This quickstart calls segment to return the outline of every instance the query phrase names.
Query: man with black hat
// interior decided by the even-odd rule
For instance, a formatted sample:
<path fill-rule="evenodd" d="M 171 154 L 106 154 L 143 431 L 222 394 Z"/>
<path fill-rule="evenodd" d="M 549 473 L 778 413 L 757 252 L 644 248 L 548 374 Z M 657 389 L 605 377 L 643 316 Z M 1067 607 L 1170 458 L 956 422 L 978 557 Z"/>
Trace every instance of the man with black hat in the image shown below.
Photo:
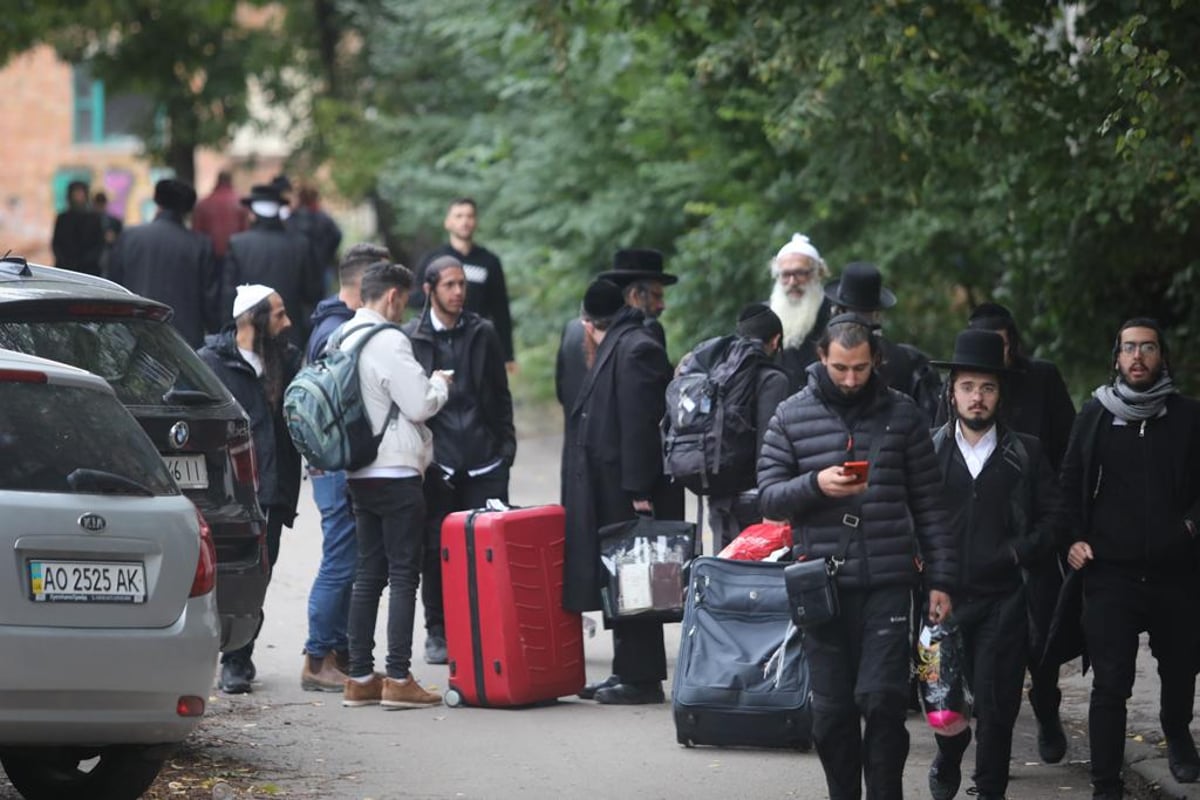
<path fill-rule="evenodd" d="M 682 358 L 677 375 L 700 369 L 711 375 L 719 364 L 724 363 L 729 371 L 720 386 L 718 402 L 737 403 L 736 410 L 726 406 L 725 425 L 734 425 L 733 415 L 746 417 L 745 421 L 754 432 L 753 438 L 744 435 L 731 442 L 728 435 L 720 437 L 722 445 L 731 444 L 738 450 L 722 455 L 722 463 L 746 463 L 750 465 L 742 492 L 709 494 L 710 525 L 714 535 L 714 547 L 720 550 L 746 528 L 763 520 L 754 470 L 768 423 L 778 406 L 790 393 L 788 375 L 773 359 L 779 348 L 784 333 L 780 319 L 765 303 L 750 303 L 740 311 L 734 336 L 717 337 L 703 342 Z M 754 448 L 743 456 L 741 448 Z"/>
<path fill-rule="evenodd" d="M 932 424 L 937 412 L 940 381 L 927 356 L 915 346 L 895 343 L 878 334 L 882 343 L 882 362 L 879 370 L 889 386 L 911 397 L 925 415 L 927 423 Z M 825 285 L 825 294 L 831 305 L 831 313 L 840 314 L 848 311 L 862 314 L 874 323 L 877 329 L 881 324 L 883 311 L 896 305 L 896 296 L 882 285 L 882 277 L 876 265 L 863 262 L 852 262 L 846 266 L 840 278 Z"/>
<path fill-rule="evenodd" d="M 798 555 L 810 560 L 831 559 L 839 596 L 840 614 L 828 622 L 805 628 L 804 647 L 811 671 L 814 738 L 832 800 L 858 800 L 866 781 L 867 796 L 876 800 L 900 799 L 909 740 L 905 725 L 911 657 L 910 618 L 912 594 L 921 576 L 927 582 L 929 617 L 938 623 L 950 613 L 958 566 L 928 424 L 909 397 L 889 388 L 876 371 L 882 345 L 870 320 L 854 313 L 832 317 L 818 346 L 821 362 L 810 366 L 808 386 L 782 402 L 769 423 L 758 462 L 758 482 L 764 517 L 792 522 Z M 920 575 L 913 557 L 919 546 L 926 566 Z M 867 460 L 867 475 L 847 463 Z"/>
<path fill-rule="evenodd" d="M 790 394 L 804 387 L 807 381 L 806 367 L 818 360 L 817 344 L 830 315 L 829 302 L 822 293 L 823 282 L 829 275 L 828 267 L 808 237 L 800 233 L 794 233 L 790 240 L 782 246 L 770 263 L 770 271 L 773 282 L 769 308 L 780 318 L 783 331 L 782 346 L 778 352 L 779 361 L 789 379 Z"/>
<path fill-rule="evenodd" d="M 1003 404 L 999 415 L 1015 431 L 1036 436 L 1057 475 L 1075 416 L 1075 408 L 1061 374 L 1052 362 L 1025 356 L 1022 340 L 1011 312 L 998 303 L 986 302 L 976 307 L 969 316 L 968 329 L 997 332 L 1004 340 L 1004 364 L 1009 371 L 1005 379 Z M 1053 547 L 1040 562 L 1027 565 L 1026 587 L 1030 614 L 1029 672 L 1030 676 L 1029 702 L 1037 720 L 1039 756 L 1045 763 L 1058 763 L 1066 754 L 1067 740 L 1059 714 L 1061 695 L 1058 685 L 1060 665 L 1056 656 L 1043 660 L 1047 636 L 1062 585 L 1066 554 Z M 950 415 L 944 394 L 939 407 L 937 425 L 945 424 Z"/>
<path fill-rule="evenodd" d="M 513 326 L 505 277 L 501 260 L 495 253 L 474 241 L 478 213 L 476 201 L 468 196 L 451 200 L 443 223 L 448 235 L 448 242 L 425 254 L 421 259 L 415 271 L 417 283 L 409 299 L 410 308 L 420 311 L 426 303 L 423 288 L 425 268 L 434 260 L 443 256 L 452 256 L 462 263 L 468 279 L 466 309 L 492 322 L 500 339 L 507 367 L 511 371 L 515 369 L 515 360 L 512 330 Z"/>
<path fill-rule="evenodd" d="M 204 335 L 220 330 L 220 288 L 211 240 L 186 228 L 184 219 L 196 204 L 196 191 L 187 183 L 174 179 L 163 179 L 155 185 L 154 200 L 159 209 L 154 221 L 127 229 L 117 240 L 109 262 L 109 278 L 136 293 L 171 306 L 174 312 L 170 322 L 194 349 L 203 344 Z"/>
<path fill-rule="evenodd" d="M 1097 388 L 1077 416 L 1062 467 L 1062 489 L 1073 526 L 1068 562 L 1072 569 L 1082 571 L 1084 633 L 1094 675 L 1088 716 L 1092 779 L 1095 798 L 1123 798 L 1122 771 L 1126 732 L 1126 706 L 1135 678 L 1140 633 L 1147 630 L 1161 685 L 1160 718 L 1166 741 L 1169 768 L 1176 781 L 1190 783 L 1200 778 L 1200 762 L 1189 727 L 1195 700 L 1196 660 L 1200 636 L 1194 613 L 1200 604 L 1200 571 L 1197 566 L 1197 525 L 1200 521 L 1200 404 L 1179 394 L 1170 374 L 1168 345 L 1158 321 L 1141 316 L 1122 323 L 1112 349 L 1113 380 Z"/>
<path fill-rule="evenodd" d="M 294 344 L 302 349 L 307 341 L 309 317 L 323 296 L 323 287 L 319 269 L 315 268 L 310 245 L 302 235 L 287 232 L 280 212 L 288 206 L 278 187 L 271 185 L 256 185 L 240 202 L 251 210 L 254 218 L 250 228 L 231 237 L 223 270 L 223 302 L 226 309 L 231 308 L 236 287 L 244 283 L 257 283 L 273 286 L 283 299 L 289 316 L 296 321 L 289 334 Z"/>
<path fill-rule="evenodd" d="M 599 528 L 646 513 L 664 519 L 663 505 L 672 503 L 674 493 L 664 476 L 658 427 L 665 409 L 665 390 L 672 372 L 664 347 L 645 324 L 645 313 L 627 304 L 619 286 L 601 278 L 590 285 L 583 300 L 582 325 L 595 357 L 568 417 L 567 428 L 569 462 L 565 470 L 566 541 L 563 607 L 577 612 L 601 610 Z M 662 680 L 666 679 L 666 656 L 661 622 L 625 620 L 612 622 L 614 650 L 613 674 L 603 681 L 586 686 L 580 697 L 607 704 L 663 703 Z"/>
<path fill-rule="evenodd" d="M 1005 364 L 1003 338 L 988 330 L 965 330 L 957 336 L 952 360 L 932 364 L 949 370 L 946 397 L 952 418 L 933 434 L 958 552 L 959 571 L 953 618 L 965 649 L 965 678 L 974 696 L 976 752 L 975 786 L 980 799 L 1003 800 L 1008 782 L 1013 728 L 1018 714 L 1028 649 L 1028 637 L 1023 570 L 1041 563 L 1064 528 L 1063 511 L 1055 473 L 1036 437 L 1016 431 L 999 422 L 999 410 L 1007 401 L 1009 369 Z M 934 735 L 938 750 L 928 775 L 933 800 L 952 800 L 961 784 L 961 759 L 971 739 L 970 727 L 952 736 Z"/>
<path fill-rule="evenodd" d="M 613 269 L 600 273 L 599 277 L 614 283 L 621 289 L 625 305 L 642 311 L 642 322 L 665 349 L 666 345 L 665 333 L 658 319 L 665 309 L 664 288 L 677 282 L 677 276 L 665 272 L 662 253 L 652 249 L 631 248 L 618 250 L 613 257 Z M 564 419 L 569 416 L 586 375 L 594 358 L 595 348 L 585 335 L 582 321 L 577 317 L 568 321 L 564 326 L 556 359 L 555 387 L 557 397 L 563 409 Z M 569 443 L 564 441 L 563 465 L 567 462 L 566 449 Z M 679 501 L 682 515 L 682 492 Z"/>

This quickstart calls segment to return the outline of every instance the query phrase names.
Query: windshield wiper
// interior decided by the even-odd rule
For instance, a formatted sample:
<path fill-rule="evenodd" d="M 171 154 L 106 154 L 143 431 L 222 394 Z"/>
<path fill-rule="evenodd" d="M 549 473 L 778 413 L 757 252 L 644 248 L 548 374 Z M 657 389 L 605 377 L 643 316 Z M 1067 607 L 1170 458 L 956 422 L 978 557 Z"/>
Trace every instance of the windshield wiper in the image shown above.
<path fill-rule="evenodd" d="M 67 484 L 73 491 L 82 492 L 94 492 L 104 494 L 126 494 L 153 497 L 155 492 L 139 482 L 115 473 L 87 468 L 77 468 L 67 475 Z"/>
<path fill-rule="evenodd" d="M 197 405 L 213 404 L 221 402 L 219 398 L 200 390 L 184 389 L 171 388 L 162 397 L 164 404 Z"/>

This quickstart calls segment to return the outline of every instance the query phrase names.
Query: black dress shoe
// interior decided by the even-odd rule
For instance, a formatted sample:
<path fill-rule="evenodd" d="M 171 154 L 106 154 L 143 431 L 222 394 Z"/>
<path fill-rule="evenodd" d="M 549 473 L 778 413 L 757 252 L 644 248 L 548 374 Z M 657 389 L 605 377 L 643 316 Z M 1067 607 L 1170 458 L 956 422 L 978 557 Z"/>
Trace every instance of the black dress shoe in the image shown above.
<path fill-rule="evenodd" d="M 252 671 L 253 667 L 249 661 L 240 659 L 231 659 L 222 663 L 219 684 L 220 689 L 228 694 L 240 694 L 252 692 L 251 682 L 253 677 Z"/>
<path fill-rule="evenodd" d="M 634 705 L 663 703 L 665 698 L 660 681 L 649 683 L 620 683 L 606 688 L 600 689 L 595 693 L 595 700 L 601 704 Z"/>
<path fill-rule="evenodd" d="M 1067 749 L 1067 740 L 1057 708 L 1044 715 L 1045 719 L 1038 719 L 1038 727 L 1037 744 L 1040 759 L 1047 764 L 1055 764 L 1060 762 L 1065 756 Z"/>
<path fill-rule="evenodd" d="M 934 758 L 929 771 L 928 779 L 931 795 L 934 800 L 952 800 L 956 795 L 961 783 L 961 764 L 952 760 L 939 752 Z"/>
<path fill-rule="evenodd" d="M 1197 751 L 1190 732 L 1179 735 L 1167 737 L 1167 750 L 1169 769 L 1176 781 L 1180 783 L 1195 783 L 1200 776 L 1200 755 Z"/>
<path fill-rule="evenodd" d="M 596 694 L 599 690 L 609 688 L 618 685 L 620 681 L 617 675 L 611 675 L 601 681 L 586 684 L 584 688 L 577 693 L 578 698 L 586 700 L 594 700 Z"/>

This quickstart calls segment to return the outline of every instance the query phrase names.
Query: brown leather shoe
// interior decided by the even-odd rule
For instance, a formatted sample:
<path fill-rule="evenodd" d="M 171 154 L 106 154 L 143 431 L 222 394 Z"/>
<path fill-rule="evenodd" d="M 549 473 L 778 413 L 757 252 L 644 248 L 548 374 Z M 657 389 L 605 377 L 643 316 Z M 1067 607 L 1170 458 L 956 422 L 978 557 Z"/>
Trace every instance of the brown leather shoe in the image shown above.
<path fill-rule="evenodd" d="M 336 657 L 332 652 L 320 659 L 308 655 L 304 656 L 304 665 L 301 675 L 301 688 L 306 691 L 343 692 L 347 675 L 336 666 Z"/>
<path fill-rule="evenodd" d="M 382 682 L 382 697 L 380 703 L 385 710 L 392 710 L 408 708 L 417 708 L 437 705 L 442 703 L 442 697 L 439 693 L 426 691 L 410 673 L 408 680 L 402 682 L 386 676 Z"/>
<path fill-rule="evenodd" d="M 348 677 L 344 683 L 344 695 L 342 705 L 348 707 L 357 707 L 380 704 L 384 685 L 384 676 L 377 672 L 372 675 L 371 681 L 363 683 Z"/>

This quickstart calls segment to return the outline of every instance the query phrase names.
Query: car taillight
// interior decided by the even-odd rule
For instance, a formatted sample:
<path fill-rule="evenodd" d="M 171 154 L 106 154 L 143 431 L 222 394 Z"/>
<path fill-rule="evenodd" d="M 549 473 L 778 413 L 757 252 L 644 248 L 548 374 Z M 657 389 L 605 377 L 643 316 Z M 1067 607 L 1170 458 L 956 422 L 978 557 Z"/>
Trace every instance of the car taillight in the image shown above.
<path fill-rule="evenodd" d="M 122 317 L 143 318 L 161 321 L 169 318 L 172 312 L 169 307 L 157 305 L 148 305 L 120 302 L 82 302 L 69 304 L 66 309 L 70 316 L 91 318 L 98 317 Z"/>
<path fill-rule="evenodd" d="M 216 558 L 215 545 L 210 527 L 200 511 L 196 508 L 196 514 L 199 525 L 199 534 L 200 544 L 198 560 L 189 597 L 199 597 L 214 590 L 216 582 Z"/>
<path fill-rule="evenodd" d="M 235 478 L 239 483 L 252 487 L 256 496 L 259 489 L 257 467 L 252 438 L 248 432 L 240 434 L 229 440 L 229 453 Z"/>
<path fill-rule="evenodd" d="M 16 369 L 0 369 L 0 382 L 31 383 L 35 383 L 44 384 L 48 382 L 48 377 L 45 373 L 36 371 Z"/>

